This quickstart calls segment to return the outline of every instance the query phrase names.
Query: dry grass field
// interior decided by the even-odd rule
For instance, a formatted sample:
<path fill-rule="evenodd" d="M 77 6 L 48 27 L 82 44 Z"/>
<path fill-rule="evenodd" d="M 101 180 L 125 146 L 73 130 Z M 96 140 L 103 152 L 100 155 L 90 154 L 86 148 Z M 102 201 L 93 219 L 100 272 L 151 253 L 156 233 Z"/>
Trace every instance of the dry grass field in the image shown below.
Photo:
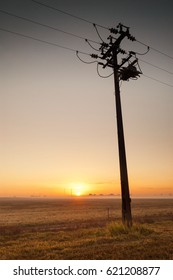
<path fill-rule="evenodd" d="M 136 199 L 132 200 L 132 209 L 134 225 L 130 230 L 122 226 L 121 221 L 121 201 L 118 199 L 85 199 L 80 197 L 71 199 L 35 199 L 0 198 L 0 259 L 19 259 L 23 260 L 28 259 L 59 259 L 63 260 L 67 259 L 71 260 L 76 259 L 148 259 L 160 259 L 173 260 L 173 199 Z"/>

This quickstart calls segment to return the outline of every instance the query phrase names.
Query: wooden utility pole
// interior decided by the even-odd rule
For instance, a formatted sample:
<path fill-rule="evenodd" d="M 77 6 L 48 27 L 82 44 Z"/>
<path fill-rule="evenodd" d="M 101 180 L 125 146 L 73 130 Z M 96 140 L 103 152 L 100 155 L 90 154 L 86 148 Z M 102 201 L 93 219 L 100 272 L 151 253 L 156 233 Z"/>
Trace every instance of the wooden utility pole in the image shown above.
<path fill-rule="evenodd" d="M 114 79 L 115 89 L 115 100 L 116 108 L 117 126 L 118 140 L 119 154 L 120 172 L 121 184 L 122 204 L 122 220 L 125 225 L 126 223 L 128 227 L 131 227 L 132 225 L 131 204 L 131 200 L 129 190 L 128 176 L 127 167 L 126 157 L 125 144 L 124 136 L 123 121 L 122 117 L 121 100 L 120 94 L 119 79 L 118 71 L 117 54 L 117 50 L 115 47 L 113 50 Z"/>
<path fill-rule="evenodd" d="M 98 51 L 100 52 L 100 56 L 96 54 L 91 54 L 92 58 L 101 60 L 103 62 L 98 62 L 97 67 L 97 71 L 100 64 L 104 68 L 109 67 L 113 69 L 114 80 L 115 92 L 115 103 L 116 107 L 117 127 L 119 155 L 120 172 L 121 184 L 122 206 L 122 222 L 129 227 L 133 226 L 132 225 L 131 202 L 129 187 L 127 166 L 124 134 L 122 113 L 121 104 L 120 90 L 119 81 L 127 81 L 130 79 L 137 79 L 141 71 L 138 71 L 135 65 L 139 66 L 138 61 L 136 57 L 136 53 L 132 51 L 128 52 L 124 51 L 120 46 L 122 40 L 126 38 L 132 41 L 135 41 L 135 38 L 131 35 L 129 31 L 129 27 L 120 24 L 115 28 L 110 28 L 109 31 L 118 37 L 114 38 L 111 34 L 108 38 L 109 42 L 107 43 L 102 40 L 101 46 Z M 121 58 L 121 61 L 118 61 L 119 54 L 127 56 L 125 58 Z M 98 32 L 96 25 L 94 25 L 98 34 L 100 39 L 102 39 Z"/>
<path fill-rule="evenodd" d="M 111 36 L 109 36 L 110 43 L 106 46 L 104 45 L 101 51 L 102 57 L 100 58 L 106 60 L 106 64 L 102 64 L 103 68 L 110 67 L 113 69 L 114 78 L 115 94 L 116 115 L 117 119 L 117 127 L 118 141 L 119 155 L 120 173 L 121 185 L 122 207 L 122 222 L 129 227 L 133 226 L 132 225 L 131 202 L 129 188 L 128 175 L 127 166 L 126 155 L 124 135 L 123 123 L 121 103 L 120 90 L 119 82 L 120 80 L 120 72 L 123 79 L 124 76 L 124 80 L 128 80 L 131 76 L 135 77 L 140 73 L 134 67 L 133 72 L 126 68 L 121 68 L 125 63 L 129 62 L 132 57 L 131 53 L 124 59 L 118 65 L 118 53 L 125 53 L 120 47 L 121 41 L 126 37 L 133 40 L 134 37 L 131 36 L 129 32 L 129 28 L 123 26 L 119 23 L 119 32 L 116 29 L 116 33 L 119 33 L 119 36 L 116 40 Z M 128 67 L 135 64 L 136 60 L 129 64 Z"/>

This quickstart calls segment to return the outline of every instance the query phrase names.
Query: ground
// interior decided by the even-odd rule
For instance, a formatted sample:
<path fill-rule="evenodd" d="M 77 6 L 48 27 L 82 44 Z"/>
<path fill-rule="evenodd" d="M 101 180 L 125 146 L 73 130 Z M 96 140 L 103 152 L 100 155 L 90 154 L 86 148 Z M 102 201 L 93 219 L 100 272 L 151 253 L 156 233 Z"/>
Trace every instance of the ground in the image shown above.
<path fill-rule="evenodd" d="M 173 199 L 132 199 L 133 228 L 129 230 L 121 225 L 121 201 L 118 199 L 88 199 L 79 197 L 71 199 L 34 199 L 0 198 L 0 259 L 13 260 L 41 259 L 46 260 L 50 259 L 59 260 L 87 259 L 91 260 L 112 259 L 141 259 L 143 260 L 160 259 L 173 260 Z"/>

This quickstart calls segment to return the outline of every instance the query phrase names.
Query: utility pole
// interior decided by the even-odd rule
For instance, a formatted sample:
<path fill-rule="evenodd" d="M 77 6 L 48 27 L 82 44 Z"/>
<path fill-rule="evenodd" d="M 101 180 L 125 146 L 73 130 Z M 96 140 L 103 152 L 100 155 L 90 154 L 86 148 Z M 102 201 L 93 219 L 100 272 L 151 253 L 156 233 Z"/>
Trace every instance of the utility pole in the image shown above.
<path fill-rule="evenodd" d="M 131 204 L 131 200 L 129 190 L 128 176 L 127 167 L 126 156 L 125 143 L 124 136 L 123 121 L 122 116 L 121 101 L 120 92 L 119 81 L 118 70 L 117 55 L 117 51 L 115 47 L 113 50 L 113 54 L 114 74 L 115 96 L 116 113 L 117 119 L 117 126 L 118 140 L 119 154 L 120 172 L 121 184 L 122 204 L 122 222 L 128 226 L 129 227 L 133 226 L 132 225 Z"/>
<path fill-rule="evenodd" d="M 119 156 L 120 174 L 121 184 L 122 206 L 122 222 L 129 227 L 133 226 L 132 225 L 131 202 L 129 187 L 127 166 L 125 145 L 124 134 L 122 113 L 121 102 L 119 81 L 129 81 L 129 79 L 137 79 L 142 72 L 141 72 L 135 52 L 131 51 L 127 53 L 127 52 L 120 48 L 121 41 L 126 38 L 132 41 L 135 41 L 135 38 L 131 35 L 129 31 L 129 27 L 120 24 L 115 28 L 110 28 L 109 31 L 114 34 L 119 36 L 115 38 L 111 35 L 108 37 L 109 43 L 106 43 L 102 40 L 101 46 L 98 51 L 100 52 L 100 56 L 96 54 L 92 54 L 91 57 L 103 61 L 104 59 L 104 63 L 99 61 L 97 65 L 97 71 L 100 64 L 104 68 L 109 67 L 113 69 L 114 80 L 115 92 L 115 103 L 116 107 L 117 127 L 118 140 Z M 126 58 L 122 58 L 120 63 L 118 60 L 118 54 L 127 55 Z M 95 24 L 94 26 L 99 36 L 101 39 Z M 138 71 L 135 65 L 138 66 L 140 71 Z M 127 66 L 123 66 L 127 64 Z"/>

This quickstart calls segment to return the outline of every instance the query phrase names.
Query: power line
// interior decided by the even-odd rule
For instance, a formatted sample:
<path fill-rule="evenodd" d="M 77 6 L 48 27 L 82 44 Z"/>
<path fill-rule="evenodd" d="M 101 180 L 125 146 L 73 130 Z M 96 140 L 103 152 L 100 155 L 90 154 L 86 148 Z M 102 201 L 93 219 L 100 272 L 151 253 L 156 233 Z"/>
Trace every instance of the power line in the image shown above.
<path fill-rule="evenodd" d="M 103 43 L 104 43 L 104 41 L 101 36 L 97 28 L 97 25 L 95 24 L 93 24 L 94 27 L 98 36 Z"/>
<path fill-rule="evenodd" d="M 148 47 L 156 52 L 157 52 L 171 59 L 173 59 L 173 57 L 157 49 L 147 45 L 147 44 L 144 43 L 138 40 L 135 41 L 143 45 Z"/>
<path fill-rule="evenodd" d="M 172 75 L 173 75 L 173 72 L 171 72 L 165 69 L 151 63 L 144 60 L 138 58 L 138 61 L 140 61 L 149 65 L 150 65 L 155 68 L 163 71 Z M 134 52 L 136 53 L 132 52 L 132 51 L 129 53 L 133 54 L 134 53 L 134 57 L 136 58 L 136 54 L 138 53 Z M 140 67 L 138 63 L 139 69 Z"/>
<path fill-rule="evenodd" d="M 80 53 L 86 55 L 91 56 L 91 55 L 82 51 L 80 51 L 64 46 L 54 43 L 44 40 L 36 38 L 31 36 L 16 32 L 6 29 L 2 28 L 1 28 L 0 29 L 1 31 L 16 35 L 21 37 L 26 38 L 43 43 L 49 45 L 60 48 L 68 50 L 77 53 L 75 52 Z M 144 74 L 142 75 L 144 76 L 155 81 L 168 86 L 171 87 L 173 87 L 173 85 L 171 85 L 167 83 L 161 81 L 155 78 L 148 76 Z M 113 73 L 109 74 L 111 75 L 105 76 L 101 76 L 98 70 L 98 64 L 97 67 L 97 71 L 99 76 L 103 78 L 107 78 L 111 76 Z"/>
<path fill-rule="evenodd" d="M 48 8 L 59 12 L 67 15 L 82 21 L 86 22 L 90 24 L 92 24 L 94 23 L 90 21 L 81 17 L 75 15 L 65 11 L 59 9 L 54 7 L 47 4 L 45 4 L 35 0 L 31 0 L 31 1 L 40 5 Z M 146 46 L 151 49 L 169 58 L 173 59 L 173 57 L 159 50 L 148 45 L 147 44 L 135 39 L 135 41 L 145 46 Z M 111 29 L 107 27 L 99 24 L 95 24 L 98 26 L 104 29 L 109 30 Z"/>
<path fill-rule="evenodd" d="M 157 79 L 144 74 L 142 75 L 144 76 L 155 81 L 168 86 L 171 87 L 173 87 L 173 85 L 171 85 L 167 83 L 161 81 Z"/>
<path fill-rule="evenodd" d="M 48 28 L 65 34 L 68 35 L 84 40 L 90 45 L 93 49 L 98 51 L 97 49 L 92 46 L 89 42 L 94 42 L 92 43 L 101 44 L 97 42 L 90 39 L 87 39 L 83 37 L 76 34 L 72 33 L 56 28 L 49 25 L 44 24 L 27 18 L 25 17 L 19 16 L 15 14 L 0 9 L 0 12 L 16 18 L 18 18 L 25 21 L 30 22 L 34 24 Z M 158 69 L 166 72 L 173 75 L 173 73 L 167 70 L 157 66 L 153 64 L 148 62 L 141 59 L 138 59 L 141 61 Z M 98 32 L 97 27 L 96 29 L 96 24 L 93 24 L 95 28 L 100 39 L 103 41 L 103 40 Z M 149 50 L 149 47 L 148 48 Z M 147 51 L 148 53 L 148 50 Z"/>
<path fill-rule="evenodd" d="M 97 49 L 91 45 L 90 41 L 86 39 L 85 40 L 89 45 L 90 47 L 96 51 L 99 51 L 99 49 Z"/>
<path fill-rule="evenodd" d="M 136 52 L 134 53 L 137 54 L 141 56 L 142 54 L 142 56 L 145 55 L 149 52 L 150 48 L 149 46 L 148 46 L 146 51 L 142 53 Z"/>
<path fill-rule="evenodd" d="M 68 50 L 74 52 L 76 52 L 77 50 L 64 46 L 54 43 L 44 40 L 37 38 L 31 36 L 16 32 L 6 29 L 2 28 L 0 28 L 0 30 L 5 32 L 9 33 L 22 37 L 30 39 L 36 41 L 47 44 L 48 45 L 49 45 L 60 48 Z M 78 54 L 79 53 L 90 56 L 91 55 L 82 51 L 78 51 Z"/>
<path fill-rule="evenodd" d="M 74 15 L 70 13 L 54 7 L 47 4 L 45 4 L 35 0 L 31 0 L 31 1 L 36 3 L 40 5 L 48 8 L 59 12 L 67 15 L 82 21 L 86 22 L 90 24 L 92 24 L 94 23 L 90 21 L 78 16 Z M 97 24 L 99 27 L 106 29 L 108 29 L 107 27 Z"/>
<path fill-rule="evenodd" d="M 144 60 L 138 58 L 138 60 L 143 62 L 156 68 L 163 71 L 168 73 L 172 75 L 173 75 L 173 72 L 171 72 L 167 70 L 153 64 Z"/>
<path fill-rule="evenodd" d="M 56 28 L 49 25 L 48 25 L 32 20 L 25 17 L 19 16 L 15 14 L 11 13 L 7 11 L 1 10 L 0 8 L 0 12 L 10 16 L 12 16 L 16 18 L 18 18 L 25 21 L 30 22 L 34 24 L 48 28 L 53 30 L 56 31 L 63 33 L 67 35 L 68 35 L 81 39 L 86 40 L 86 38 L 83 37 L 76 34 L 72 33 Z M 89 41 L 97 44 L 101 44 L 97 42 L 89 39 L 87 39 Z"/>
<path fill-rule="evenodd" d="M 80 61 L 81 61 L 86 64 L 90 64 L 97 63 L 97 61 L 92 61 L 88 62 L 83 60 L 83 59 L 80 58 L 78 53 L 80 52 L 76 51 L 76 55 Z"/>
<path fill-rule="evenodd" d="M 113 72 L 107 76 L 102 76 L 99 71 L 99 63 L 97 63 L 97 74 L 102 78 L 108 78 L 114 74 L 114 72 Z"/>

